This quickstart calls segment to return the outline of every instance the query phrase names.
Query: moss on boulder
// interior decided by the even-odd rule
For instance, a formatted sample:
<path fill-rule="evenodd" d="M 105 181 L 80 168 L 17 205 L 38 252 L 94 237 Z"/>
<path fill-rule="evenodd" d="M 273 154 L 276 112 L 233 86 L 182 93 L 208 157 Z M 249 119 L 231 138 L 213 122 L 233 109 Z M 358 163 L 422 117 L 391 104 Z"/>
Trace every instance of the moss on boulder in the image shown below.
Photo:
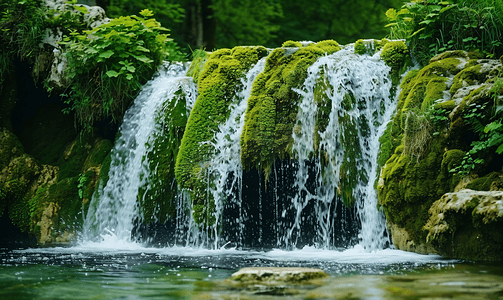
<path fill-rule="evenodd" d="M 189 190 L 191 194 L 191 198 L 195 207 L 208 207 L 206 196 L 204 178 L 204 164 L 209 157 L 213 149 L 210 142 L 213 138 L 218 126 L 227 119 L 229 112 L 229 106 L 240 87 L 240 80 L 251 67 L 261 58 L 268 54 L 268 50 L 263 47 L 236 47 L 232 49 L 220 49 L 211 54 L 199 76 L 198 83 L 198 97 L 189 117 L 176 160 L 175 172 L 176 178 L 181 188 Z"/>
<path fill-rule="evenodd" d="M 427 241 L 433 244 L 440 254 L 463 259 L 489 261 L 494 260 L 503 261 L 503 234 L 501 230 L 503 223 L 503 191 L 488 192 L 465 189 L 456 193 L 447 193 L 434 203 L 429 210 L 429 218 L 424 227 L 428 234 Z"/>
<path fill-rule="evenodd" d="M 479 105 L 487 110 L 479 113 L 484 114 L 490 111 L 491 100 L 487 91 L 491 86 L 493 70 L 500 64 L 495 60 L 470 60 L 470 54 L 463 51 L 445 53 L 432 59 L 429 64 L 420 70 L 410 71 L 403 79 L 396 114 L 381 138 L 381 146 L 379 164 L 384 163 L 378 185 L 378 199 L 385 212 L 389 226 L 394 228 L 393 232 L 403 232 L 391 238 L 398 239 L 402 236 L 407 236 L 408 242 L 397 240 L 395 244 L 408 250 L 406 244 L 414 243 L 416 249 L 433 249 L 441 253 L 457 257 L 484 259 L 474 256 L 475 252 L 468 252 L 454 249 L 447 253 L 445 247 L 461 247 L 461 242 L 447 245 L 445 241 L 433 242 L 431 231 L 432 225 L 425 226 L 433 216 L 432 209 L 443 195 L 455 190 L 462 179 L 466 188 L 466 177 L 454 171 L 462 162 L 466 154 L 471 148 L 471 142 L 477 138 L 473 123 L 470 119 L 473 105 Z M 484 189 L 497 189 L 500 178 L 498 173 L 487 174 L 491 162 L 501 160 L 496 155 L 485 156 L 485 163 L 473 171 L 472 178 L 478 178 L 467 185 L 473 188 Z M 424 140 L 413 134 L 417 131 L 418 123 L 409 121 L 413 115 L 427 123 Z M 496 240 L 485 229 L 476 233 L 484 235 L 488 245 Z M 411 143 L 423 143 L 420 151 L 409 151 Z M 462 98 L 458 100 L 459 89 L 469 90 Z M 468 212 L 463 222 L 471 222 L 473 218 Z M 472 236 L 472 229 L 467 229 L 466 234 Z"/>
<path fill-rule="evenodd" d="M 290 156 L 293 142 L 292 131 L 297 117 L 299 96 L 293 89 L 300 87 L 307 75 L 307 68 L 313 64 L 318 58 L 326 54 L 331 54 L 341 49 L 335 41 L 328 40 L 302 47 L 292 53 L 280 48 L 275 50 L 268 56 L 264 72 L 259 75 L 254 83 L 252 93 L 248 101 L 248 106 L 245 117 L 245 126 L 241 135 L 242 163 L 245 169 L 258 168 L 268 174 L 275 159 L 283 159 Z"/>

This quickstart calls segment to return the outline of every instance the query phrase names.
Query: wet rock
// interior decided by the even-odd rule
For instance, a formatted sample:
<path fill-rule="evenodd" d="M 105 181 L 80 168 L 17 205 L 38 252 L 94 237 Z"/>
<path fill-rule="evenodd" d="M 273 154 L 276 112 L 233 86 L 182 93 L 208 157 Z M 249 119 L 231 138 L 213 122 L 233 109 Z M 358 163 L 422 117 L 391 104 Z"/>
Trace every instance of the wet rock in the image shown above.
<path fill-rule="evenodd" d="M 321 269 L 296 267 L 251 267 L 244 268 L 233 274 L 230 279 L 226 280 L 224 289 L 238 290 L 255 295 L 270 295 L 274 296 L 297 295 L 304 291 L 322 286 L 326 278 L 331 277 Z"/>
<path fill-rule="evenodd" d="M 256 283 L 266 283 L 270 284 L 281 283 L 298 283 L 330 276 L 321 269 L 294 267 L 290 268 L 272 267 L 250 267 L 248 268 L 244 268 L 233 274 L 232 275 L 231 279 L 235 281 L 246 282 L 251 284 Z"/>
<path fill-rule="evenodd" d="M 477 191 L 466 189 L 453 193 L 447 193 L 439 200 L 432 205 L 429 211 L 430 218 L 424 228 L 428 231 L 427 241 L 432 243 L 437 250 L 442 254 L 472 260 L 503 260 L 503 234 L 501 234 L 501 230 L 503 223 L 503 191 Z"/>

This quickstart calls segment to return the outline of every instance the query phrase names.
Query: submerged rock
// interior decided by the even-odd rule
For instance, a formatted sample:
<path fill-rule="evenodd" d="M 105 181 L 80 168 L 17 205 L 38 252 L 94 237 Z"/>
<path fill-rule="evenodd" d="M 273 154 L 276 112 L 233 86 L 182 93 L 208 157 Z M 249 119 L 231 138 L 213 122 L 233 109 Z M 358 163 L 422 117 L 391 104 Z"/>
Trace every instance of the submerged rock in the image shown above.
<path fill-rule="evenodd" d="M 320 269 L 296 267 L 251 267 L 241 269 L 233 274 L 229 279 L 225 281 L 224 288 L 228 289 L 245 291 L 252 294 L 259 295 L 296 295 L 307 289 L 315 288 L 321 286 L 330 275 Z"/>
<path fill-rule="evenodd" d="M 329 275 L 322 270 L 313 268 L 291 267 L 250 267 L 241 269 L 237 272 L 233 273 L 231 279 L 235 281 L 245 282 L 250 284 L 257 283 L 261 283 L 274 284 L 278 282 L 288 283 L 286 282 L 295 283 L 308 281 L 314 279 L 329 277 Z"/>

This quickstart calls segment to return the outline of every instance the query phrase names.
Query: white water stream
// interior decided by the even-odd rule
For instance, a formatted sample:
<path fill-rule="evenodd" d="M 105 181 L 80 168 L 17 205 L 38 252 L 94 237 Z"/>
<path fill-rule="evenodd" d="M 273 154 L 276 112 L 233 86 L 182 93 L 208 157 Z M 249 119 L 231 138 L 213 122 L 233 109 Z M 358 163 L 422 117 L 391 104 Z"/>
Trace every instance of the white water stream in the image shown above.
<path fill-rule="evenodd" d="M 172 64 L 168 67 L 159 71 L 158 75 L 146 84 L 131 106 L 126 112 L 120 130 L 120 136 L 117 140 L 111 154 L 111 162 L 108 181 L 105 186 L 99 186 L 94 194 L 84 222 L 84 240 L 103 240 L 110 235 L 115 236 L 118 240 L 126 242 L 130 241 L 134 218 L 140 217 L 137 202 L 138 189 L 147 184 L 146 179 L 150 171 L 147 157 L 145 154 L 149 152 L 151 147 L 148 142 L 155 132 L 161 129 L 162 124 L 156 124 L 156 115 L 166 101 L 170 101 L 175 98 L 175 93 L 181 89 L 187 96 L 187 108 L 194 104 L 196 92 L 192 77 L 185 77 L 186 67 L 182 64 Z"/>
<path fill-rule="evenodd" d="M 294 244 L 301 228 L 302 219 L 301 214 L 303 210 L 311 201 L 315 201 L 315 207 L 318 232 L 318 246 L 326 248 L 331 245 L 333 223 L 337 216 L 331 216 L 331 206 L 342 205 L 336 196 L 336 190 L 340 189 L 341 177 L 357 177 L 356 187 L 353 191 L 353 195 L 357 202 L 357 213 L 361 221 L 360 245 L 369 250 L 382 249 L 388 241 L 384 234 L 386 229 L 384 215 L 377 210 L 377 195 L 373 185 L 377 175 L 377 157 L 379 146 L 379 140 L 396 106 L 396 101 L 390 95 L 392 84 L 387 75 L 391 69 L 379 58 L 379 52 L 371 57 L 367 55 L 355 55 L 352 47 L 348 47 L 331 55 L 322 57 L 308 69 L 308 76 L 302 88 L 297 90 L 302 97 L 297 118 L 297 125 L 301 131 L 293 134 L 294 142 L 293 151 L 299 162 L 299 168 L 296 175 L 295 185 L 298 191 L 292 199 L 292 204 L 297 211 L 294 223 L 284 238 L 286 244 Z M 318 108 L 314 98 L 316 86 L 321 80 L 328 88 L 325 93 L 331 104 L 328 127 L 322 132 L 318 132 L 320 139 L 317 157 L 325 157 L 326 164 L 322 165 L 319 159 L 315 161 L 316 177 L 315 191 L 306 187 L 310 175 L 307 164 L 315 151 L 314 144 L 315 127 Z M 365 174 L 340 174 L 341 166 L 344 160 L 356 164 L 356 169 Z M 346 145 L 352 148 L 344 148 L 344 135 L 357 134 L 358 144 Z M 346 95 L 353 95 L 356 101 L 351 106 L 342 104 Z M 362 153 L 352 162 L 347 153 L 356 149 Z"/>

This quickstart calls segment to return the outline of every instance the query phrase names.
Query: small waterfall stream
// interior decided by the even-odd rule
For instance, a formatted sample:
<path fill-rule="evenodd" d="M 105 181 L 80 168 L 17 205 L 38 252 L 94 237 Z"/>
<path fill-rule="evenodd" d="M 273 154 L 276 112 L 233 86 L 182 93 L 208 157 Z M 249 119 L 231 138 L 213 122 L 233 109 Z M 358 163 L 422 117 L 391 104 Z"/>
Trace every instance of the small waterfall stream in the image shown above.
<path fill-rule="evenodd" d="M 347 48 L 320 59 L 308 69 L 308 76 L 302 88 L 296 91 L 302 96 L 296 127 L 300 128 L 293 134 L 294 140 L 293 151 L 299 163 L 295 184 L 298 191 L 291 200 L 296 212 L 294 223 L 284 238 L 287 245 L 293 243 L 301 230 L 302 210 L 313 200 L 318 235 L 312 242 L 322 247 L 329 247 L 332 243 L 333 225 L 339 218 L 332 214 L 331 206 L 341 205 L 340 196 L 336 196 L 337 190 L 341 191 L 341 179 L 346 178 L 357 178 L 352 193 L 357 205 L 357 214 L 361 222 L 361 230 L 359 235 L 360 245 L 369 250 L 382 249 L 389 240 L 383 237 L 386 229 L 384 215 L 377 210 L 377 196 L 374 186 L 377 175 L 377 157 L 379 146 L 379 140 L 397 104 L 391 98 L 390 91 L 392 87 L 391 80 L 386 76 L 390 69 L 380 58 L 378 53 L 372 57 L 353 54 L 353 47 Z M 319 108 L 315 99 L 316 89 L 325 86 L 323 97 L 328 100 L 324 105 L 331 105 L 328 124 L 324 130 L 318 132 L 315 126 Z M 308 178 L 314 174 L 316 178 L 314 187 L 307 187 Z M 344 162 L 355 165 L 354 174 L 347 168 L 341 168 Z M 318 159 L 314 160 L 314 167 L 308 163 L 316 151 Z M 319 134 L 317 151 L 315 134 Z"/>
<path fill-rule="evenodd" d="M 150 150 L 149 138 L 160 128 L 161 124 L 156 123 L 156 113 L 166 101 L 173 99 L 176 93 L 180 88 L 187 96 L 187 108 L 195 102 L 196 89 L 191 77 L 185 77 L 186 68 L 183 64 L 175 63 L 160 71 L 157 76 L 146 84 L 126 113 L 119 131 L 120 136 L 117 140 L 111 154 L 111 162 L 108 181 L 105 186 L 99 186 L 94 194 L 84 222 L 84 240 L 95 240 L 107 235 L 113 235 L 122 241 L 130 241 L 133 225 L 133 220 L 139 217 L 139 210 L 137 204 L 138 189 L 147 184 L 146 179 L 150 169 L 146 155 Z"/>

